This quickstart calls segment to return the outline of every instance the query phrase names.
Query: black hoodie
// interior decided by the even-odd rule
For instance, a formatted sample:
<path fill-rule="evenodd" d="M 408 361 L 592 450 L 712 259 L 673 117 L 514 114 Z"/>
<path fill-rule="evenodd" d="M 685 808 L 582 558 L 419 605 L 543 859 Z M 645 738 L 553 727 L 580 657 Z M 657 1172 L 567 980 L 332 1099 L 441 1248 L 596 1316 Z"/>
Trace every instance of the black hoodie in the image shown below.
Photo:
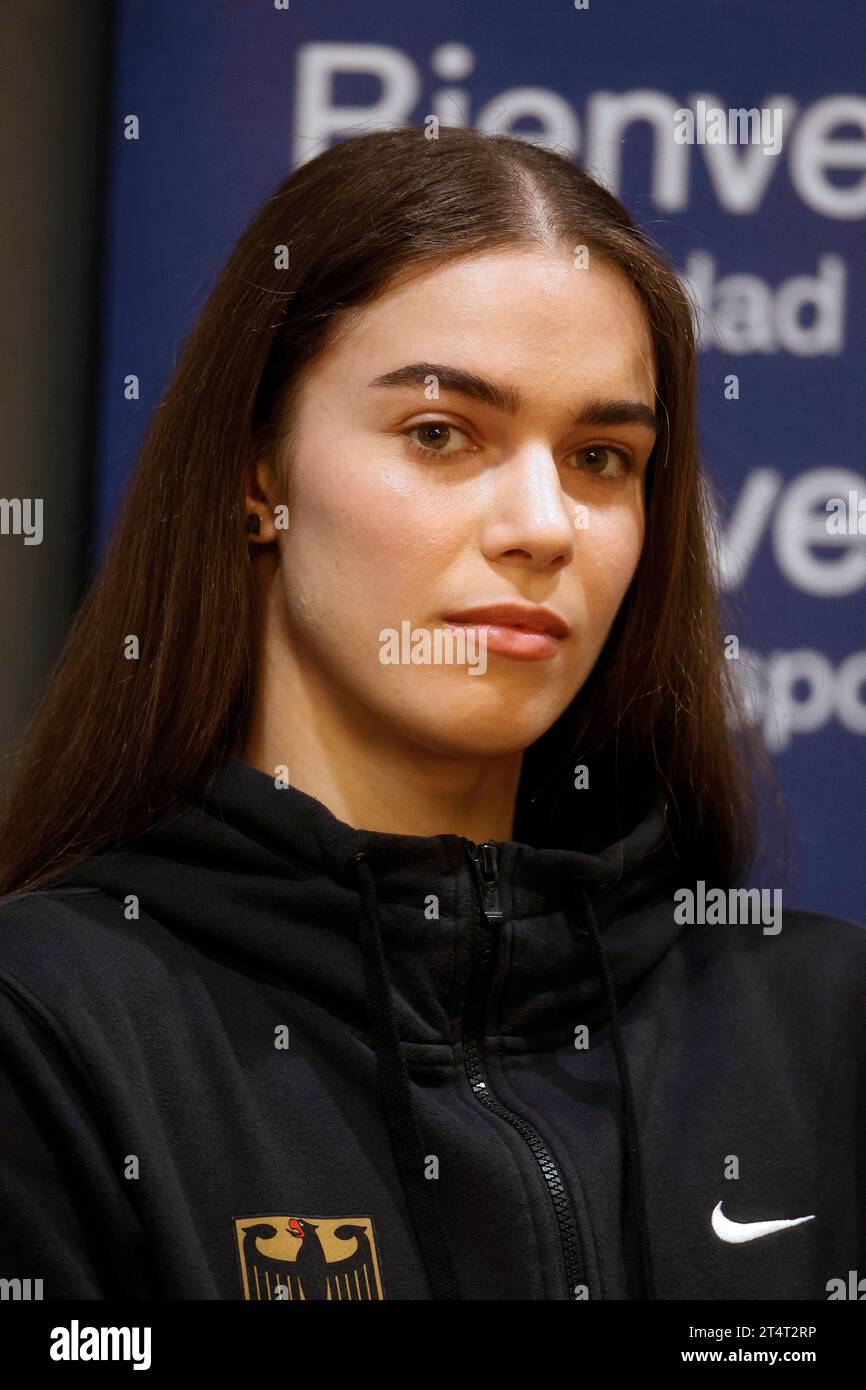
<path fill-rule="evenodd" d="M 3 1159 L 0 1174 L 0 1278 L 40 1280 L 44 1299 L 828 1299 L 866 1271 L 866 930 L 854 922 L 786 909 L 778 932 L 759 923 L 685 925 L 673 895 L 687 884 L 652 809 L 625 839 L 596 855 L 500 840 L 479 846 L 455 834 L 421 837 L 354 830 L 312 797 L 232 759 L 187 809 L 114 852 L 89 859 L 46 890 L 0 899 L 0 1025 Z"/>

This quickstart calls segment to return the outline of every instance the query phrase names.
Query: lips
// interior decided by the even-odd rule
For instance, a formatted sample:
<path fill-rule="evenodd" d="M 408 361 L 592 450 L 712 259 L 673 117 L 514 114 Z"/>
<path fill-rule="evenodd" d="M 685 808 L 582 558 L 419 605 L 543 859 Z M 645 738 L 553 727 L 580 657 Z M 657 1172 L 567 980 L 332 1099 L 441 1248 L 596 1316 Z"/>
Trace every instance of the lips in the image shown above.
<path fill-rule="evenodd" d="M 446 621 L 457 622 L 462 624 L 493 625 L 512 628 L 523 631 L 546 634 L 561 639 L 570 633 L 569 625 L 557 614 L 548 609 L 538 606 L 513 603 L 502 603 L 472 609 L 446 615 Z"/>

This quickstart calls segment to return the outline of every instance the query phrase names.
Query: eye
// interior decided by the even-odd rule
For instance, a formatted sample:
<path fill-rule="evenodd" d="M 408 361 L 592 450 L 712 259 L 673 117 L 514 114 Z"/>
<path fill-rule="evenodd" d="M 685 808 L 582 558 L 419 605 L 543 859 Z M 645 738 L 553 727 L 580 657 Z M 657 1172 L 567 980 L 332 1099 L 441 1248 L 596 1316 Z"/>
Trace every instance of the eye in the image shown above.
<path fill-rule="evenodd" d="M 584 457 L 587 461 L 581 470 L 593 476 L 609 479 L 624 477 L 632 467 L 632 456 L 625 450 L 606 445 L 585 446 L 573 456 L 579 459 Z"/>
<path fill-rule="evenodd" d="M 416 453 L 428 456 L 439 455 L 450 456 L 463 452 L 463 446 L 449 449 L 447 445 L 453 442 L 453 435 L 461 436 L 465 440 L 469 440 L 464 430 L 443 420 L 422 423 L 411 428 L 405 434 Z M 413 438 L 416 433 L 426 437 L 426 442 L 420 442 Z"/>

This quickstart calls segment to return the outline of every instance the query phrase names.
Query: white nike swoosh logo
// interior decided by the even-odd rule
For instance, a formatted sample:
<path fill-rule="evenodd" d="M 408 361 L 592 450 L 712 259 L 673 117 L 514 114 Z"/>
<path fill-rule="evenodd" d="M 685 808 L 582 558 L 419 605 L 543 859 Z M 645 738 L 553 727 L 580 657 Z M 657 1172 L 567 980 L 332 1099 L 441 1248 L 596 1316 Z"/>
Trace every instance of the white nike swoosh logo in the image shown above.
<path fill-rule="evenodd" d="M 728 1243 L 742 1243 L 757 1239 L 782 1229 L 795 1226 L 807 1221 L 815 1219 L 814 1215 L 791 1219 L 782 1219 L 741 1223 L 730 1220 L 722 1212 L 722 1202 L 720 1201 L 713 1210 L 711 1220 L 713 1230 L 720 1239 Z"/>

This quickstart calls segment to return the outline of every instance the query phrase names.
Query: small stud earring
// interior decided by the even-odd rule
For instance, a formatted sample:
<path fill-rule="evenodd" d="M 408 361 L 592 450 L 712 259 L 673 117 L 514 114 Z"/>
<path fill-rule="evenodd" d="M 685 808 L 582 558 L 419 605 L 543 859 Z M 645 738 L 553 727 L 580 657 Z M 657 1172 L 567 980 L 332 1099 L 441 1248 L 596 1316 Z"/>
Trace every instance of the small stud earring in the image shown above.
<path fill-rule="evenodd" d="M 256 535 L 260 535 L 261 531 L 261 518 L 257 513 L 253 512 L 248 514 L 246 524 L 247 531 Z"/>

